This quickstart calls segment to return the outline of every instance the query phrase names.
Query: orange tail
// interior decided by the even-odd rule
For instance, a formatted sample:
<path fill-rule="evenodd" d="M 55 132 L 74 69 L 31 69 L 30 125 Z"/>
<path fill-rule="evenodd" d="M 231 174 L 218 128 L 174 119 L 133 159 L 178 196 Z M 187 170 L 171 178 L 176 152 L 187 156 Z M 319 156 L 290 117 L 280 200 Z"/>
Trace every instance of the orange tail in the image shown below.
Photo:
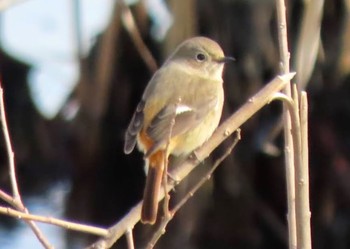
<path fill-rule="evenodd" d="M 158 205 L 159 191 L 161 187 L 163 173 L 164 167 L 164 151 L 158 151 L 150 156 L 149 161 L 149 165 L 145 189 L 144 188 L 143 204 L 141 214 L 141 222 L 144 223 L 153 224 L 156 222 L 158 209 Z"/>

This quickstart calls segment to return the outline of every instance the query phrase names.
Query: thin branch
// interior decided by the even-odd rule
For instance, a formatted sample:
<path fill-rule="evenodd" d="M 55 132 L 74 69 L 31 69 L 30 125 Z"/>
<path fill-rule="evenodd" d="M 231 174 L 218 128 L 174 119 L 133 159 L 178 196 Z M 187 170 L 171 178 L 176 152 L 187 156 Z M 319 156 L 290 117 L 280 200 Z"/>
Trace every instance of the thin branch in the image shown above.
<path fill-rule="evenodd" d="M 283 102 L 283 104 L 287 105 L 287 108 L 289 111 L 293 109 L 294 103 L 293 99 L 289 97 L 285 94 L 280 92 L 277 92 L 277 93 L 273 95 L 273 97 L 271 101 L 275 100 L 279 100 Z"/>
<path fill-rule="evenodd" d="M 1 207 L 0 205 L 0 213 L 19 219 L 21 219 L 31 221 L 36 221 L 62 227 L 66 229 L 92 234 L 100 236 L 106 236 L 108 235 L 108 231 L 107 229 L 99 228 L 94 226 L 84 225 L 72 222 L 70 222 L 50 217 L 46 217 L 38 215 L 28 214 L 30 213 L 21 212 L 11 208 L 5 207 Z"/>
<path fill-rule="evenodd" d="M 11 184 L 13 197 L 9 200 L 9 195 L 2 191 L 1 192 L 3 199 L 18 210 L 23 212 L 28 213 L 27 209 L 24 206 L 21 199 L 18 188 L 15 169 L 14 156 L 8 128 L 5 110 L 3 94 L 3 89 L 0 85 L 0 114 L 2 130 L 4 135 L 7 153 L 8 153 L 9 169 L 10 180 Z M 53 248 L 40 230 L 33 221 L 25 221 L 30 227 L 40 242 L 45 248 L 49 249 Z"/>
<path fill-rule="evenodd" d="M 17 183 L 15 168 L 14 158 L 14 154 L 10 138 L 7 122 L 4 104 L 3 91 L 2 87 L 0 87 L 0 113 L 2 130 L 4 135 L 6 150 L 8 154 L 9 169 L 10 181 L 11 181 L 12 193 L 13 197 L 16 202 L 21 202 L 21 200 Z"/>
<path fill-rule="evenodd" d="M 302 249 L 312 249 L 311 236 L 311 230 L 310 219 L 311 215 L 310 210 L 309 190 L 308 161 L 308 115 L 307 97 L 305 92 L 301 92 L 300 111 L 299 110 L 300 117 L 300 142 L 300 152 L 301 152 L 299 156 L 300 160 L 297 165 L 298 167 L 296 171 L 296 184 L 297 210 L 296 208 L 298 234 L 297 235 L 297 239 L 298 247 Z"/>
<path fill-rule="evenodd" d="M 132 229 L 128 229 L 130 230 L 127 230 L 126 234 L 128 249 L 132 249 L 136 248 L 134 246 L 134 241 L 133 236 Z"/>
<path fill-rule="evenodd" d="M 215 148 L 220 144 L 258 111 L 269 102 L 274 94 L 282 89 L 289 80 L 294 77 L 295 73 L 291 73 L 284 75 L 275 77 L 275 78 L 250 99 L 238 110 L 232 115 L 222 124 L 217 129 L 208 141 L 201 147 L 195 150 L 196 157 L 190 157 L 175 167 L 170 173 L 173 177 L 179 181 L 183 179 L 198 165 L 200 161 L 204 161 Z M 141 201 L 125 215 L 123 219 L 111 227 L 109 229 L 109 236 L 99 240 L 87 247 L 91 249 L 96 248 L 110 248 L 126 231 L 132 227 L 139 221 L 142 203 Z M 168 189 L 174 188 L 175 183 L 172 183 Z M 159 198 L 163 199 L 162 190 Z"/>
<path fill-rule="evenodd" d="M 274 98 L 283 101 L 291 115 L 291 132 L 293 139 L 294 162 L 295 168 L 295 197 L 296 195 L 295 204 L 296 208 L 295 210 L 296 236 L 298 248 L 305 249 L 311 249 L 310 213 L 309 198 L 309 188 L 308 165 L 308 148 L 307 115 L 307 102 L 306 93 L 302 92 L 301 106 L 299 109 L 299 99 L 297 86 L 293 84 L 293 99 L 281 93 L 275 94 Z"/>
<path fill-rule="evenodd" d="M 5 191 L 0 190 L 0 199 L 4 200 L 5 201 L 17 209 L 20 213 L 22 215 L 26 215 L 28 214 L 28 210 L 25 208 L 21 202 L 15 201 L 15 199 L 11 196 L 4 192 Z M 40 230 L 32 220 L 25 220 L 25 221 L 29 226 L 32 230 L 38 239 L 41 244 L 47 249 L 53 249 L 53 246 L 51 245 L 50 244 L 46 238 Z M 9 215 L 7 212 L 5 214 Z M 17 218 L 18 218 L 18 216 L 14 216 Z M 15 210 L 14 210 L 14 211 L 19 212 Z"/>
<path fill-rule="evenodd" d="M 301 136 L 300 126 L 299 107 L 299 99 L 297 87 L 294 83 L 292 87 L 293 102 L 293 106 L 290 110 L 291 118 L 291 132 L 293 140 L 294 161 L 295 175 L 295 180 L 294 178 L 295 186 L 295 210 L 296 216 L 297 248 L 304 249 L 301 245 L 300 241 L 302 238 L 301 234 L 303 224 L 301 222 L 302 220 L 300 219 L 302 210 L 301 203 L 300 193 L 300 188 L 303 183 L 303 179 L 301 179 L 300 170 L 302 166 L 302 159 Z"/>
<path fill-rule="evenodd" d="M 214 172 L 222 162 L 223 161 L 230 155 L 233 149 L 237 144 L 241 137 L 240 136 L 240 129 L 237 129 L 235 138 L 231 145 L 229 146 L 221 157 L 216 160 L 213 166 L 200 180 L 179 202 L 171 211 L 172 215 L 167 217 L 168 216 L 164 216 L 161 223 L 160 223 L 159 227 L 147 245 L 146 249 L 152 249 L 157 242 L 164 233 L 167 225 L 172 219 L 178 210 L 183 207 L 183 206 L 203 185 L 203 184 L 209 180 Z"/>
<path fill-rule="evenodd" d="M 43 246 L 44 248 L 49 249 L 54 249 L 54 247 L 52 246 L 44 235 L 34 222 L 30 220 L 26 220 L 26 222 L 29 226 L 33 232 L 36 236 L 39 241 Z M 25 208 L 25 212 L 29 212 L 26 210 Z"/>
<path fill-rule="evenodd" d="M 8 203 L 12 203 L 14 202 L 14 198 L 2 190 L 0 190 L 0 199 L 1 199 Z"/>
<path fill-rule="evenodd" d="M 239 127 L 236 131 L 236 135 L 231 145 L 229 146 L 221 157 L 217 159 L 213 166 L 205 175 L 188 193 L 182 200 L 180 200 L 178 204 L 174 207 L 172 211 L 174 215 L 199 189 L 203 184 L 211 178 L 214 172 L 222 162 L 223 161 L 232 153 L 232 151 L 240 140 L 241 138 L 241 131 Z"/>
<path fill-rule="evenodd" d="M 305 89 L 308 83 L 315 65 L 315 63 L 318 58 L 321 45 L 320 34 L 320 26 L 324 5 L 324 0 L 312 1 L 307 0 L 303 1 L 304 7 L 302 20 L 300 23 L 300 31 L 298 34 L 298 39 L 296 47 L 295 57 L 293 61 L 293 68 L 297 71 L 296 80 L 298 85 L 298 89 L 301 90 Z M 268 154 L 275 156 L 279 155 L 279 150 L 273 144 L 273 142 L 283 129 L 283 120 L 281 118 L 268 133 L 263 144 L 263 151 Z M 350 35 L 343 31 L 342 35 L 347 39 L 343 44 L 349 44 L 350 38 L 349 40 Z M 341 65 L 345 66 L 347 71 L 349 67 L 349 63 L 342 63 Z M 346 57 L 347 53 L 342 53 Z M 343 71 L 341 69 L 340 76 Z M 349 61 L 346 58 L 345 61 Z"/>
<path fill-rule="evenodd" d="M 120 0 L 120 4 L 122 8 L 121 19 L 123 24 L 125 28 L 129 34 L 136 48 L 147 66 L 149 68 L 150 72 L 154 73 L 157 69 L 158 67 L 156 61 L 152 55 L 152 54 L 148 48 L 145 44 L 143 40 L 139 30 L 137 27 L 135 20 L 129 7 L 124 1 L 125 0 Z"/>
<path fill-rule="evenodd" d="M 302 165 L 303 163 L 304 167 L 308 165 L 309 163 L 309 157 L 308 152 L 309 154 L 308 143 L 308 106 L 307 93 L 303 91 L 301 92 L 300 111 L 300 119 L 301 131 L 302 147 L 302 151 L 303 155 L 302 156 L 303 160 Z"/>
<path fill-rule="evenodd" d="M 278 39 L 279 43 L 280 61 L 280 70 L 282 74 L 285 74 L 290 72 L 290 53 L 288 47 L 287 28 L 286 13 L 286 9 L 284 0 L 276 0 L 277 15 L 278 23 Z"/>
<path fill-rule="evenodd" d="M 283 114 L 285 149 L 285 157 L 286 179 L 287 191 L 288 213 L 287 215 L 288 219 L 289 241 L 289 249 L 296 249 L 297 245 L 295 215 L 295 191 L 294 176 L 295 178 L 293 151 L 293 142 L 292 137 L 290 132 L 291 128 L 291 122 L 289 113 L 285 105 L 283 109 Z M 290 73 L 290 64 L 289 66 L 290 54 L 288 48 L 287 30 L 286 13 L 286 9 L 284 0 L 276 0 L 276 4 L 278 24 L 278 34 L 280 57 L 280 70 L 282 74 Z M 291 97 L 290 81 L 287 83 L 283 91 L 289 97 Z"/>

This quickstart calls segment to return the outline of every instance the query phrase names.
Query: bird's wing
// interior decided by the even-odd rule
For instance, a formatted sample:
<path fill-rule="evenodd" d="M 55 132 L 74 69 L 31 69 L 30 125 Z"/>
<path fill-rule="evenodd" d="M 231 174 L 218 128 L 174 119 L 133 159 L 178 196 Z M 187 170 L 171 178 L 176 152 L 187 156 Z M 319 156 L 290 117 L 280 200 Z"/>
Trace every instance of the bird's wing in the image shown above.
<path fill-rule="evenodd" d="M 216 104 L 218 100 L 215 96 L 208 96 L 202 99 L 201 103 L 197 103 L 196 105 L 187 105 L 180 102 L 167 105 L 160 110 L 155 116 L 150 123 L 146 130 L 146 133 L 151 139 L 154 142 L 152 147 L 148 150 L 145 156 L 146 157 L 150 155 L 160 147 L 167 143 L 170 138 L 184 133 L 194 128 L 201 123 L 203 119 L 210 111 L 214 109 Z"/>
<path fill-rule="evenodd" d="M 137 135 L 140 131 L 142 128 L 144 120 L 144 115 L 143 111 L 145 106 L 145 102 L 142 100 L 138 105 L 135 111 L 128 127 L 125 136 L 124 151 L 127 155 L 128 154 L 132 152 L 136 144 Z"/>

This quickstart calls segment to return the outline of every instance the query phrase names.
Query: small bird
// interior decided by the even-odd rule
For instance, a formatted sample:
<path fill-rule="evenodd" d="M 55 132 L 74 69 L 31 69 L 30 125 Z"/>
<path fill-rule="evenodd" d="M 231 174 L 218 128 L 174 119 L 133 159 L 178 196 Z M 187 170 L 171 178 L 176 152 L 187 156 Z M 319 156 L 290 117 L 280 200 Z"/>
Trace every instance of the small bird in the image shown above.
<path fill-rule="evenodd" d="M 158 197 L 161 186 L 164 167 L 164 159 L 170 155 L 183 156 L 190 154 L 193 150 L 202 145 L 212 134 L 218 125 L 221 117 L 224 98 L 222 74 L 225 62 L 232 61 L 233 57 L 225 57 L 222 48 L 214 41 L 205 37 L 193 37 L 180 44 L 160 68 L 155 73 L 148 84 L 128 126 L 125 136 L 124 152 L 128 154 L 132 152 L 137 142 L 139 150 L 144 153 L 145 167 L 148 172 L 144 192 L 141 216 L 141 223 L 154 224 L 157 218 L 158 204 Z"/>

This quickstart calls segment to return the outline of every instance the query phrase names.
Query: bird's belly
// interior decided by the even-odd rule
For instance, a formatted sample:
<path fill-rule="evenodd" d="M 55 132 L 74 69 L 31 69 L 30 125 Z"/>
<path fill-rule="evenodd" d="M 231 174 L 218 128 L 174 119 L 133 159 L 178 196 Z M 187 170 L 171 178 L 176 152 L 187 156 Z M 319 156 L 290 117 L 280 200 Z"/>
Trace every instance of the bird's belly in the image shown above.
<path fill-rule="evenodd" d="M 204 142 L 208 140 L 218 125 L 221 115 L 221 111 L 213 111 L 208 113 L 207 117 L 196 127 L 185 133 L 177 136 L 172 139 L 172 143 L 170 145 L 170 154 L 177 155 L 175 156 L 181 155 L 185 155 L 190 153 L 198 147 L 202 145 Z"/>

